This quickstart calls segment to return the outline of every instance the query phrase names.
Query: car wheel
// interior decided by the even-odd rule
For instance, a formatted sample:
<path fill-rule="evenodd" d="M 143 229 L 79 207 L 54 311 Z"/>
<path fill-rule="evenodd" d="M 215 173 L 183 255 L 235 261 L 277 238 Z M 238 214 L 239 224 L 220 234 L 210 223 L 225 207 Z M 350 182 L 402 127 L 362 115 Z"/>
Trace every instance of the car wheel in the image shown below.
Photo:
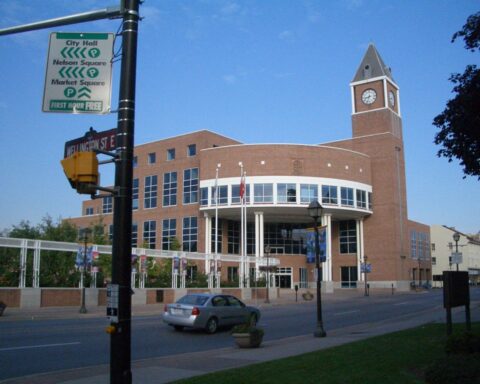
<path fill-rule="evenodd" d="M 257 315 L 253 313 L 250 316 L 249 322 L 251 326 L 256 326 L 258 319 L 257 320 Z"/>
<path fill-rule="evenodd" d="M 216 332 L 218 328 L 218 321 L 216 318 L 212 317 L 207 322 L 205 329 L 208 334 L 212 334 Z"/>
<path fill-rule="evenodd" d="M 184 327 L 183 326 L 175 325 L 174 324 L 174 329 L 177 331 L 183 331 Z"/>

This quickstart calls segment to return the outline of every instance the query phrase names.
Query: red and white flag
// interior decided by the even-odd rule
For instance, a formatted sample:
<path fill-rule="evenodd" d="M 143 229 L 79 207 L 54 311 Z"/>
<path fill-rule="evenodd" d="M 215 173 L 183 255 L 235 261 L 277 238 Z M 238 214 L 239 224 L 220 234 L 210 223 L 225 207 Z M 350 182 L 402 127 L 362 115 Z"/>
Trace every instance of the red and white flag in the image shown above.
<path fill-rule="evenodd" d="M 240 186 L 240 199 L 243 200 L 245 193 L 245 175 L 244 173 L 241 177 Z"/>

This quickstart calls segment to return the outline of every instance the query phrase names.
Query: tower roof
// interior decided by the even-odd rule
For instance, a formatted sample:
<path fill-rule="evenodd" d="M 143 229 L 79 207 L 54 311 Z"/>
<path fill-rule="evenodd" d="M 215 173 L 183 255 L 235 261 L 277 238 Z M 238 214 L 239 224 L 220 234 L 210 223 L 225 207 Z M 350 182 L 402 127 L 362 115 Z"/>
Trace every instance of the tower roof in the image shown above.
<path fill-rule="evenodd" d="M 369 79 L 378 77 L 385 76 L 394 82 L 391 72 L 391 69 L 384 63 L 373 43 L 370 43 L 366 52 L 359 66 L 352 82 L 364 81 Z"/>

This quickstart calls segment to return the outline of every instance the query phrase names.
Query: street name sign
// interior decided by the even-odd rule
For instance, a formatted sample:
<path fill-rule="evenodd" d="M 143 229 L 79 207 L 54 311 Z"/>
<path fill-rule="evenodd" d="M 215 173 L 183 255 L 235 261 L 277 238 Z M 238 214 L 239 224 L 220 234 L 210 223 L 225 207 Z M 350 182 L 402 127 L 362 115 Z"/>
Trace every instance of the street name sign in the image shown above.
<path fill-rule="evenodd" d="M 69 113 L 104 114 L 109 113 L 111 105 L 111 86 L 114 33 L 68 33 L 52 32 L 50 36 L 42 110 L 46 112 Z"/>
<path fill-rule="evenodd" d="M 105 151 L 114 151 L 116 148 L 116 138 L 117 130 L 116 128 L 105 131 L 99 132 L 96 131 L 91 128 L 84 136 L 76 139 L 71 140 L 65 143 L 64 158 L 70 157 L 77 152 L 82 152 L 93 151 L 97 149 Z"/>

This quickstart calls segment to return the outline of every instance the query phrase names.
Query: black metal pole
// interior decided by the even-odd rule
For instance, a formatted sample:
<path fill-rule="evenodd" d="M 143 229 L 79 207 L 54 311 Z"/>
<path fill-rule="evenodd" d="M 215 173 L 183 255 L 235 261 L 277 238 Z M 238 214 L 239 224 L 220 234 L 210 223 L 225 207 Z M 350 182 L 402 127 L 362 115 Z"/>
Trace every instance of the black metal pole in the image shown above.
<path fill-rule="evenodd" d="M 119 298 L 118 303 L 118 323 L 114 324 L 116 330 L 111 335 L 111 345 L 110 384 L 131 384 L 132 380 L 131 365 L 131 257 L 132 213 L 133 150 L 134 140 L 135 98 L 136 72 L 137 41 L 139 13 L 139 0 L 123 0 L 124 6 L 124 11 L 122 35 L 122 59 L 120 79 L 118 122 L 116 142 L 118 159 L 116 164 L 115 179 L 116 194 L 114 200 L 112 260 L 112 285 L 118 285 Z"/>
<path fill-rule="evenodd" d="M 314 217 L 315 225 L 314 227 L 315 231 L 315 258 L 317 279 L 316 284 L 317 308 L 317 326 L 313 336 L 317 337 L 326 337 L 326 333 L 323 327 L 322 311 L 321 290 L 320 262 L 320 250 L 319 239 L 318 222 L 318 218 Z"/>

